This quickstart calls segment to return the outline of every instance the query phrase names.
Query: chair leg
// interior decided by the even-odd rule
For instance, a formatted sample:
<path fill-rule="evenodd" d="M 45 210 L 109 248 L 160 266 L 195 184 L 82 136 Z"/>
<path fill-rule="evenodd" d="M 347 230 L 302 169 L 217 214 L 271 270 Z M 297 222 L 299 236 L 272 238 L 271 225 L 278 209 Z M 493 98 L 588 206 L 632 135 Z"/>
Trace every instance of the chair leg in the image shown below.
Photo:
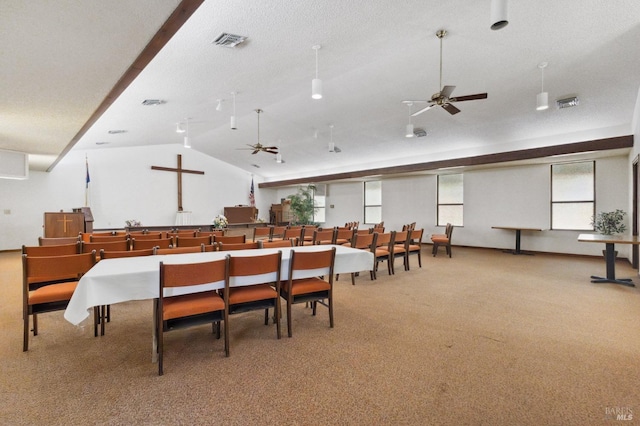
<path fill-rule="evenodd" d="M 421 250 L 420 249 L 417 253 L 418 255 L 418 259 L 420 269 L 422 267 L 421 262 Z"/>
<path fill-rule="evenodd" d="M 450 258 L 451 258 L 451 246 L 449 245 L 447 245 L 447 252 Z"/>
<path fill-rule="evenodd" d="M 94 337 L 98 337 L 98 325 L 101 321 L 100 320 L 102 315 L 101 312 L 101 307 L 99 306 L 94 306 L 93 310 L 94 322 Z"/>
<path fill-rule="evenodd" d="M 353 285 L 355 285 L 355 273 L 351 273 L 352 286 Z"/>
<path fill-rule="evenodd" d="M 281 339 L 281 322 L 280 320 L 281 314 L 280 295 L 278 294 L 276 299 L 275 300 L 275 313 L 276 321 L 277 335 L 277 339 Z"/>
<path fill-rule="evenodd" d="M 331 292 L 329 295 L 329 314 L 330 324 L 330 328 L 333 328 L 334 326 L 333 304 L 333 298 Z"/>
<path fill-rule="evenodd" d="M 269 309 L 265 309 L 265 320 L 264 324 L 267 325 L 268 325 L 268 315 Z M 276 314 L 274 311 L 274 315 Z M 274 316 L 274 320 L 275 322 L 275 318 Z"/>
<path fill-rule="evenodd" d="M 438 244 L 436 243 L 433 244 L 432 253 L 433 257 L 436 257 L 438 249 Z"/>
<path fill-rule="evenodd" d="M 224 317 L 224 325 L 225 345 L 225 357 L 229 357 L 230 353 L 229 338 L 229 329 L 228 316 L 228 312 L 229 311 L 225 310 Z"/>
<path fill-rule="evenodd" d="M 37 313 L 32 315 L 33 319 L 33 335 L 36 336 L 38 335 L 38 317 Z"/>
<path fill-rule="evenodd" d="M 288 298 L 287 301 L 287 319 L 288 337 L 291 338 L 292 336 L 292 306 L 290 298 Z"/>
<path fill-rule="evenodd" d="M 29 330 L 29 315 L 30 314 L 26 313 L 22 316 L 24 316 L 23 321 L 24 321 L 23 340 L 23 352 L 29 351 L 28 350 Z"/>

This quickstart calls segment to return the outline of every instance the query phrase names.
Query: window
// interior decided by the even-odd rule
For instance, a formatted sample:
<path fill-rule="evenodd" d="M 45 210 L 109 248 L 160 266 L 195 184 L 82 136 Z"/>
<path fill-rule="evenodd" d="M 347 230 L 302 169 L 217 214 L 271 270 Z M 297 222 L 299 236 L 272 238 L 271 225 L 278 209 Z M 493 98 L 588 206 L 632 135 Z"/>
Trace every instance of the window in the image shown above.
<path fill-rule="evenodd" d="M 463 226 L 463 174 L 453 174 L 451 175 L 438 175 L 437 186 L 437 226 L 445 226 L 448 222 L 455 226 Z"/>
<path fill-rule="evenodd" d="M 595 209 L 595 165 L 594 161 L 551 165 L 551 229 L 562 230 L 594 230 L 591 222 Z"/>
<path fill-rule="evenodd" d="M 381 181 L 371 181 L 367 182 L 364 182 L 364 224 L 376 224 L 382 222 L 381 189 Z"/>

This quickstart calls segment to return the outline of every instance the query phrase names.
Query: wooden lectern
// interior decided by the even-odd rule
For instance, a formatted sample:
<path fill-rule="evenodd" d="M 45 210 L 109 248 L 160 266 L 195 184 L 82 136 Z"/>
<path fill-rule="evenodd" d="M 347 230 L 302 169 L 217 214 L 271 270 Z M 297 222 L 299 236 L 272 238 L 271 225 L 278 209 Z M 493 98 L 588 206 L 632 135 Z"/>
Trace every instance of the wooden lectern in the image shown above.
<path fill-rule="evenodd" d="M 75 237 L 80 233 L 93 231 L 93 217 L 89 207 L 74 208 L 72 212 L 44 212 L 44 238 L 69 237 Z"/>
<path fill-rule="evenodd" d="M 224 216 L 228 219 L 229 224 L 245 223 L 252 223 L 256 220 L 258 213 L 258 209 L 254 207 L 248 206 L 237 206 L 233 207 L 224 207 Z"/>

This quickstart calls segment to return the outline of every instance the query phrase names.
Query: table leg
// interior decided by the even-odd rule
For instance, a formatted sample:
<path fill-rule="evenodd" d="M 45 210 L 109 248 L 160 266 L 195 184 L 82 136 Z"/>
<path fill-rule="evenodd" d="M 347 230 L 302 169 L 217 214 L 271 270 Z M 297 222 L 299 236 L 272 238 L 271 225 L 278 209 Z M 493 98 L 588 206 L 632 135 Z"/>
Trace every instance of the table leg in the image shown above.
<path fill-rule="evenodd" d="M 591 283 L 610 283 L 621 284 L 626 286 L 635 287 L 635 285 L 631 279 L 616 279 L 615 274 L 615 265 L 616 257 L 614 247 L 614 243 L 606 243 L 605 255 L 606 267 L 606 278 L 601 277 L 597 276 L 591 276 Z"/>
<path fill-rule="evenodd" d="M 153 306 L 152 334 L 152 363 L 158 363 L 158 346 L 156 322 L 157 316 L 157 312 L 158 308 L 157 299 L 154 299 Z"/>
<path fill-rule="evenodd" d="M 533 255 L 532 253 L 528 253 L 521 250 L 521 232 L 520 228 L 515 230 L 516 235 L 515 244 L 515 250 L 504 250 L 505 253 L 510 253 L 514 255 Z"/>

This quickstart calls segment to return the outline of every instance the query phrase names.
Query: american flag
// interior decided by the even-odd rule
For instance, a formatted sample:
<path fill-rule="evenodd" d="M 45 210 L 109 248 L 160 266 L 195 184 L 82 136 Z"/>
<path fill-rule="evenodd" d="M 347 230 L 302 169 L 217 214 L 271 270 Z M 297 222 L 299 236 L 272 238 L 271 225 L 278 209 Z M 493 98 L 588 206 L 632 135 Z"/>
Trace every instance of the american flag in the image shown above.
<path fill-rule="evenodd" d="M 255 207 L 255 200 L 254 185 L 253 178 L 252 178 L 250 190 L 249 197 L 250 206 Z"/>

